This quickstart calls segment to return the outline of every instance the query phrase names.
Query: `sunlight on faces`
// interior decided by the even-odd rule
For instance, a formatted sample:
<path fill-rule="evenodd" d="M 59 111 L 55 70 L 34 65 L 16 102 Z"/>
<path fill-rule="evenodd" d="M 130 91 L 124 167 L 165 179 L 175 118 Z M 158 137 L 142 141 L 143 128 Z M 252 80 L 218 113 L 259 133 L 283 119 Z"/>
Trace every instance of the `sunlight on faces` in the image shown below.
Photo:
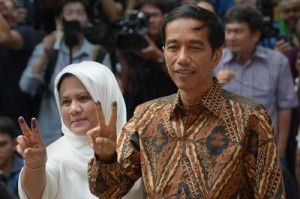
<path fill-rule="evenodd" d="M 95 107 L 95 103 L 86 88 L 78 78 L 74 76 L 69 76 L 62 80 L 62 83 L 59 91 L 60 101 L 60 107 L 63 121 L 67 128 L 69 128 L 74 134 L 79 135 L 86 135 L 87 131 L 97 126 L 98 122 Z"/>
<path fill-rule="evenodd" d="M 178 19 L 168 23 L 166 27 L 166 36 L 164 50 L 164 54 L 168 70 L 171 77 L 179 89 L 189 92 L 202 92 L 212 85 L 212 70 L 217 66 L 222 54 L 221 49 L 217 50 L 214 56 L 212 56 L 212 49 L 208 40 L 208 30 L 206 27 L 199 30 L 194 29 L 203 25 L 203 23 L 195 19 Z"/>

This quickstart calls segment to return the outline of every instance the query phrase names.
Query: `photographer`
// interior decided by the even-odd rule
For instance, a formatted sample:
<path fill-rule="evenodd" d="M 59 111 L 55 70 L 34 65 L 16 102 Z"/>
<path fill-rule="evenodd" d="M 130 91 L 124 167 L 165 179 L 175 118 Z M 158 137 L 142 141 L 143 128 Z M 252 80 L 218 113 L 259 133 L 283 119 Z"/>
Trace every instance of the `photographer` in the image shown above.
<path fill-rule="evenodd" d="M 1 0 L 0 3 L 0 94 L 0 115 L 4 115 L 10 117 L 13 121 L 17 121 L 17 119 L 20 114 L 24 115 L 28 115 L 28 111 L 27 109 L 30 97 L 24 93 L 19 89 L 18 82 L 34 47 L 34 30 L 30 26 L 23 24 L 16 24 L 14 20 L 14 13 L 15 9 L 14 5 L 13 0 Z"/>
<path fill-rule="evenodd" d="M 18 181 L 20 172 L 23 166 L 23 160 L 20 156 L 16 154 L 16 144 L 17 146 L 16 138 L 18 134 L 16 126 L 10 118 L 4 116 L 0 116 L 0 199 L 9 199 L 18 197 Z"/>
<path fill-rule="evenodd" d="M 137 33 L 137 38 L 130 38 L 130 33 L 118 37 L 118 47 L 121 53 L 123 53 L 125 60 L 119 59 L 119 60 L 122 65 L 122 76 L 124 87 L 124 94 L 127 107 L 128 117 L 129 119 L 132 115 L 134 110 L 137 105 L 146 101 L 173 93 L 177 91 L 175 84 L 171 80 L 166 70 L 167 70 L 164 62 L 162 50 L 162 44 L 160 36 L 160 30 L 161 24 L 164 18 L 165 10 L 162 1 L 152 0 L 141 0 L 136 5 L 135 9 L 139 10 L 138 16 L 141 15 L 147 18 L 141 13 L 146 13 L 149 15 L 149 19 L 143 19 L 147 22 L 143 25 L 137 24 L 143 26 L 138 28 L 134 27 Z M 141 44 L 138 46 L 130 46 L 134 43 L 128 41 L 132 39 L 137 43 Z M 141 35 L 146 32 L 145 29 L 148 29 L 148 34 Z M 132 25 L 130 20 L 127 24 Z"/>
<path fill-rule="evenodd" d="M 63 68 L 71 63 L 77 63 L 88 60 L 94 60 L 100 62 L 109 67 L 110 67 L 110 57 L 108 53 L 98 45 L 94 45 L 87 40 L 82 31 L 82 27 L 90 25 L 92 20 L 92 13 L 88 3 L 83 0 L 64 0 L 58 6 L 59 15 L 56 19 L 58 30 L 44 37 L 43 42 L 37 45 L 24 71 L 19 83 L 21 90 L 28 93 L 32 96 L 35 96 L 36 101 L 34 101 L 36 107 L 32 116 L 38 117 L 40 129 L 43 134 L 41 135 L 47 146 L 62 135 L 61 130 L 61 125 L 54 97 L 53 89 L 53 85 L 54 78 Z M 39 103 L 39 98 L 41 99 Z"/>

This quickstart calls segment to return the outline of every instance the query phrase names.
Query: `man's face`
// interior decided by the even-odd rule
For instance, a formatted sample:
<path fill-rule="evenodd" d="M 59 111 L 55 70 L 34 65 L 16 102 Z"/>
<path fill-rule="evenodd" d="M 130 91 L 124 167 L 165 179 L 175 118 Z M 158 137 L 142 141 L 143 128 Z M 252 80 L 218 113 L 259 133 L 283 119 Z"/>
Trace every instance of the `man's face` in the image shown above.
<path fill-rule="evenodd" d="M 294 33 L 296 29 L 296 25 L 298 20 L 300 17 L 300 0 L 290 0 L 286 1 L 283 1 L 281 4 L 281 6 L 282 16 L 286 26 L 287 26 L 292 33 Z"/>
<path fill-rule="evenodd" d="M 10 160 L 12 157 L 15 150 L 16 144 L 15 140 L 11 138 L 8 134 L 0 132 L 0 170 L 4 169 L 4 168 L 10 161 Z"/>
<path fill-rule="evenodd" d="M 230 50 L 235 54 L 242 55 L 246 53 L 247 55 L 250 51 L 252 53 L 254 49 L 255 48 L 260 36 L 260 34 L 258 31 L 254 33 L 252 33 L 247 23 L 245 22 L 230 22 L 226 24 L 225 31 L 225 37 L 226 47 Z"/>
<path fill-rule="evenodd" d="M 79 2 L 74 2 L 76 3 L 67 3 L 64 7 L 62 13 L 62 15 L 66 21 L 75 21 L 73 20 L 79 21 L 81 25 L 87 25 L 89 22 L 88 17 L 83 5 Z"/>
<path fill-rule="evenodd" d="M 208 28 L 203 28 L 199 30 L 194 29 L 203 25 L 203 23 L 194 19 L 184 19 L 179 19 L 169 22 L 166 28 L 166 34 L 165 45 L 163 50 L 168 71 L 172 79 L 179 89 L 192 94 L 202 93 L 208 89 L 212 84 L 212 71 L 217 65 L 221 57 L 222 53 L 221 49 L 216 50 L 215 54 L 212 56 L 212 50 L 208 40 Z"/>
<path fill-rule="evenodd" d="M 160 34 L 160 30 L 162 22 L 164 18 L 164 15 L 162 13 L 160 9 L 155 6 L 150 4 L 145 4 L 140 10 L 140 11 L 148 13 L 150 16 L 149 20 L 148 21 L 149 34 L 151 35 L 155 35 L 155 36 Z"/>

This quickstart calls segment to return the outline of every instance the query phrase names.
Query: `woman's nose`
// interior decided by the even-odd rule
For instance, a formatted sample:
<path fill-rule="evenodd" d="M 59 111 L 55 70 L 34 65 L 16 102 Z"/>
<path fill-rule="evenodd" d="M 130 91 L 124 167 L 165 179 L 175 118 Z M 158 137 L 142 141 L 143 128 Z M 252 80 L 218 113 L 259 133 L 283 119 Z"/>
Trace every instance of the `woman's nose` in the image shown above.
<path fill-rule="evenodd" d="M 74 114 L 79 113 L 81 109 L 79 104 L 76 102 L 72 102 L 70 106 L 69 112 L 71 113 L 69 114 Z"/>

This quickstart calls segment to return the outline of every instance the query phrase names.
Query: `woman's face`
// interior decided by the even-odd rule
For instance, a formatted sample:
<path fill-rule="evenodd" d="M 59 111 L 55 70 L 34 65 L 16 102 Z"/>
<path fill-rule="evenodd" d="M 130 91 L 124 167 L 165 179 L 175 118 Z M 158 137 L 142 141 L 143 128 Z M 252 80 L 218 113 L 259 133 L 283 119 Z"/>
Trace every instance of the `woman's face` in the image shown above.
<path fill-rule="evenodd" d="M 86 88 L 78 78 L 74 76 L 69 76 L 62 80 L 61 86 L 59 91 L 60 103 L 60 107 L 63 121 L 67 128 L 69 128 L 74 134 L 79 135 L 86 135 L 87 131 L 97 126 L 98 122 L 96 113 L 95 108 L 95 103 Z"/>

